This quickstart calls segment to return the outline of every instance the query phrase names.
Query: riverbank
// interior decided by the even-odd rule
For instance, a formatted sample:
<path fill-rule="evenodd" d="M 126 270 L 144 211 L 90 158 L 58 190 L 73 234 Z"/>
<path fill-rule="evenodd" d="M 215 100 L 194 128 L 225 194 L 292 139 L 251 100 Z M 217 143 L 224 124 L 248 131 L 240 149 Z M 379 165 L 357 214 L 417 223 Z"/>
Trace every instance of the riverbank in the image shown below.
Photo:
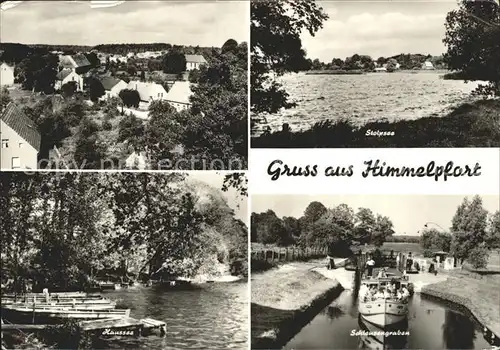
<path fill-rule="evenodd" d="M 465 103 L 457 107 L 445 116 L 441 117 L 427 117 L 414 120 L 400 120 L 395 122 L 383 121 L 370 122 L 362 126 L 356 126 L 352 120 L 341 120 L 335 121 L 327 120 L 314 124 L 311 129 L 303 131 L 280 131 L 262 135 L 252 139 L 252 147 L 257 148 L 332 148 L 355 147 L 379 148 L 393 147 L 500 147 L 500 100 L 481 100 L 470 103 Z"/>
<path fill-rule="evenodd" d="M 325 262 L 319 261 L 297 262 L 283 265 L 265 272 L 252 275 L 251 332 L 251 339 L 252 349 L 274 349 L 281 348 L 292 338 L 325 307 L 333 301 L 341 292 L 342 288 L 336 280 L 329 279 L 313 270 Z"/>
<path fill-rule="evenodd" d="M 496 337 L 495 343 L 500 342 L 500 306 L 498 302 L 500 299 L 500 276 L 496 275 L 479 278 L 467 272 L 457 271 L 452 271 L 447 280 L 432 284 L 422 287 L 421 293 L 441 300 L 448 301 L 466 308 L 475 317 L 478 322 Z"/>

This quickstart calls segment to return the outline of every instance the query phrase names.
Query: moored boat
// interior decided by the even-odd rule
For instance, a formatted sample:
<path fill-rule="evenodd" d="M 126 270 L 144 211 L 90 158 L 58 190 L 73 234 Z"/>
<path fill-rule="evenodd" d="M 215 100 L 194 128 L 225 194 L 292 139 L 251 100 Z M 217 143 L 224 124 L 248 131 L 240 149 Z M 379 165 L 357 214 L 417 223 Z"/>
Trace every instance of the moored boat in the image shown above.
<path fill-rule="evenodd" d="M 406 318 L 400 322 L 387 327 L 381 328 L 371 323 L 366 321 L 360 316 L 358 322 L 360 329 L 360 338 L 368 349 L 402 349 L 406 346 L 408 335 L 408 321 Z"/>
<path fill-rule="evenodd" d="M 380 290 L 385 289 L 392 285 L 394 289 L 394 293 L 388 293 L 385 295 L 378 293 L 374 295 L 369 293 L 366 295 L 360 295 L 359 302 L 359 312 L 366 321 L 383 328 L 387 326 L 395 324 L 404 320 L 408 314 L 408 300 L 409 294 L 402 297 L 397 297 L 395 293 L 399 290 L 400 292 L 404 287 L 408 292 L 409 288 L 409 283 L 407 278 L 399 277 L 387 277 L 389 278 L 366 279 L 361 281 L 361 285 L 367 290 L 373 289 Z"/>
<path fill-rule="evenodd" d="M 65 319 L 85 320 L 130 317 L 130 309 L 91 309 L 79 308 L 49 307 L 34 307 L 36 308 L 14 305 L 6 305 L 2 307 L 2 317 L 11 322 L 24 323 L 57 323 Z"/>
<path fill-rule="evenodd" d="M 115 309 L 116 305 L 115 303 L 90 304 L 88 303 L 74 304 L 56 303 L 15 303 L 11 304 L 5 304 L 6 307 L 20 307 L 39 310 L 46 309 L 66 309 L 89 310 L 110 310 Z"/>
<path fill-rule="evenodd" d="M 62 305 L 60 306 L 69 305 L 104 305 L 102 304 L 109 305 L 116 305 L 116 302 L 109 299 L 58 299 L 60 300 L 51 298 L 47 301 L 46 299 L 24 299 L 20 300 L 8 299 L 3 299 L 2 297 L 1 301 L 2 305 L 21 305 L 25 304 L 48 305 Z"/>
<path fill-rule="evenodd" d="M 407 317 L 408 311 L 408 304 L 400 301 L 388 299 L 375 299 L 377 300 L 360 302 L 359 307 L 359 311 L 364 319 L 376 325 L 383 327 L 403 321 Z"/>

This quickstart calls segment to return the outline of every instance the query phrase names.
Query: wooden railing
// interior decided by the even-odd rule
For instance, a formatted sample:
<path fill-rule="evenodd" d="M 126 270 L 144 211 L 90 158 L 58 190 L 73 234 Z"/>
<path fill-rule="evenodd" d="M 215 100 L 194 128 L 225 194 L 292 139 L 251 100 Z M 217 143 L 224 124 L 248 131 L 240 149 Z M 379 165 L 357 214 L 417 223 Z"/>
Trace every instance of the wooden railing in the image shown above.
<path fill-rule="evenodd" d="M 286 247 L 275 247 L 271 248 L 264 248 L 252 251 L 251 256 L 252 260 L 257 260 L 271 262 L 271 263 L 280 262 L 303 260 L 311 259 L 316 258 L 325 258 L 327 255 L 327 248 L 312 247 L 310 248 Z"/>

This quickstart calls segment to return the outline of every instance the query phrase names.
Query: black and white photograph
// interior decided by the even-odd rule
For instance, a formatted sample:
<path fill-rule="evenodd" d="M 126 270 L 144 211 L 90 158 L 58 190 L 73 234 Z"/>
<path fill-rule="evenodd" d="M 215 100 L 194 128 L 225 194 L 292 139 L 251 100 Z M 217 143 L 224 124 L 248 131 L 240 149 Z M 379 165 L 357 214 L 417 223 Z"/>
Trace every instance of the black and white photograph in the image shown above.
<path fill-rule="evenodd" d="M 326 148 L 459 147 L 500 147 L 500 13 L 498 0 L 388 1 L 295 0 L 267 1 L 251 1 L 251 145 L 256 148 Z"/>
<path fill-rule="evenodd" d="M 258 194 L 251 197 L 251 349 L 493 349 L 500 346 L 500 329 L 498 318 L 500 309 L 500 197 L 495 195 L 298 195 Z"/>
<path fill-rule="evenodd" d="M 1 1 L 1 38 L 0 53 L 1 75 L 1 169 L 120 169 L 187 170 L 247 170 L 248 144 L 248 69 L 249 2 L 243 1 Z"/>
<path fill-rule="evenodd" d="M 124 172 L 41 172 L 31 175 L 20 172 L 4 172 L 0 174 L 1 283 L 2 349 L 248 349 L 249 310 L 248 269 L 248 218 L 245 173 L 191 172 L 162 173 Z"/>

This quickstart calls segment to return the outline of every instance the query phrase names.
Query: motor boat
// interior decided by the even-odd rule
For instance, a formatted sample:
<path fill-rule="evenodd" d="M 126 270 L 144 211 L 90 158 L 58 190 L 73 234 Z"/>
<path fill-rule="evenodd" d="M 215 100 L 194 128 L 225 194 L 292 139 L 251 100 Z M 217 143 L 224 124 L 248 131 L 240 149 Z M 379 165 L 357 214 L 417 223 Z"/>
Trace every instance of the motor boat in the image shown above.
<path fill-rule="evenodd" d="M 408 314 L 408 299 L 410 296 L 409 292 L 411 288 L 407 276 L 401 277 L 392 276 L 392 277 L 362 279 L 361 284 L 358 309 L 363 319 L 373 324 L 383 328 L 387 326 L 395 324 L 404 320 Z M 397 297 L 395 293 L 386 293 L 386 296 L 381 293 L 372 294 L 368 291 L 373 290 L 380 291 L 385 289 L 392 285 L 395 292 L 406 290 L 407 294 L 403 297 Z M 365 295 L 363 290 L 367 291 Z"/>

